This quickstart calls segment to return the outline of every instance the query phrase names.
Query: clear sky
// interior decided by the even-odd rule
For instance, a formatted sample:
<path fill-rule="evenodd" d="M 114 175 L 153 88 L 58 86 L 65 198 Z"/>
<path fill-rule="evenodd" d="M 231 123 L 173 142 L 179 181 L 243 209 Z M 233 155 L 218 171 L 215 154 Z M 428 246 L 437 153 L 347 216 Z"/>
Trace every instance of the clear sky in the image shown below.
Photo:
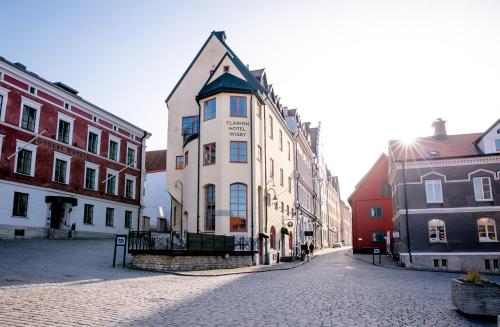
<path fill-rule="evenodd" d="M 447 120 L 448 134 L 482 132 L 500 117 L 500 1 L 402 1 L 332 1 L 107 1 L 99 0 L 3 1 L 1 5 L 0 37 L 0 55 L 9 60 L 22 62 L 30 70 L 51 81 L 61 81 L 80 91 L 81 96 L 153 133 L 147 149 L 165 148 L 167 143 L 167 112 L 165 99 L 212 30 L 225 30 L 231 47 L 251 69 L 266 68 L 269 82 L 273 84 L 284 105 L 298 109 L 302 118 L 316 124 L 320 119 L 324 128 L 327 162 L 334 174 L 339 175 L 344 200 L 382 152 L 386 151 L 388 139 L 432 135 L 431 123 L 437 116 Z"/>

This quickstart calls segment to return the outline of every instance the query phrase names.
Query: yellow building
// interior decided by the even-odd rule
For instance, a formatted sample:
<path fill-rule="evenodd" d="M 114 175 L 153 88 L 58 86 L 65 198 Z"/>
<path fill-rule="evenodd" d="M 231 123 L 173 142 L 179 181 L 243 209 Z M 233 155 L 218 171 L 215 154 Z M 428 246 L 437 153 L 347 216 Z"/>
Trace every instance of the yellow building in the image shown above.
<path fill-rule="evenodd" d="M 168 115 L 168 143 L 167 170 L 169 175 L 167 188 L 172 197 L 172 227 L 177 232 L 222 235 L 233 235 L 247 240 L 251 250 L 257 253 L 251 258 L 254 264 L 273 263 L 284 257 L 290 257 L 297 248 L 296 236 L 297 232 L 296 214 L 294 208 L 295 191 L 294 182 L 294 138 L 285 123 L 283 109 L 272 87 L 268 85 L 265 70 L 251 71 L 226 44 L 225 32 L 212 32 L 167 99 Z"/>

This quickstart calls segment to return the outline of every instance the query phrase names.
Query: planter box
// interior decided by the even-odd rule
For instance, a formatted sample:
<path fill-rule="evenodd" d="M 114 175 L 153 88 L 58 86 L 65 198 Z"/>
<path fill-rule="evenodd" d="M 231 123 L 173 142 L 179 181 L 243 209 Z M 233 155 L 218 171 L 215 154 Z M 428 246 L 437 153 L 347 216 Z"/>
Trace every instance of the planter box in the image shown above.
<path fill-rule="evenodd" d="M 492 282 L 474 283 L 465 282 L 457 279 L 452 279 L 452 303 L 462 312 L 468 314 L 479 315 L 496 316 L 500 315 L 500 285 Z"/>

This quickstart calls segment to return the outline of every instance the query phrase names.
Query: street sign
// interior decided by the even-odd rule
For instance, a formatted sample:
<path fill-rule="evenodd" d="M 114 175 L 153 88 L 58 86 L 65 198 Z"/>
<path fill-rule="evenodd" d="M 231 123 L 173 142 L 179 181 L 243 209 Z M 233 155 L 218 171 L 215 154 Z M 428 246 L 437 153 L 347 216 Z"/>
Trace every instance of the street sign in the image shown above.
<path fill-rule="evenodd" d="M 373 253 L 376 254 L 380 254 L 380 249 L 373 249 Z"/>
<path fill-rule="evenodd" d="M 394 230 L 393 233 L 393 238 L 399 238 L 400 236 L 399 230 Z"/>
<path fill-rule="evenodd" d="M 113 260 L 113 268 L 114 266 L 115 268 L 117 247 L 123 247 L 123 267 L 125 267 L 126 255 L 126 245 L 127 235 L 115 235 L 114 257 Z"/>
<path fill-rule="evenodd" d="M 293 222 L 291 221 L 290 220 L 287 224 L 288 227 L 291 228 L 293 227 Z"/>
<path fill-rule="evenodd" d="M 313 231 L 304 231 L 304 236 L 313 236 Z"/>

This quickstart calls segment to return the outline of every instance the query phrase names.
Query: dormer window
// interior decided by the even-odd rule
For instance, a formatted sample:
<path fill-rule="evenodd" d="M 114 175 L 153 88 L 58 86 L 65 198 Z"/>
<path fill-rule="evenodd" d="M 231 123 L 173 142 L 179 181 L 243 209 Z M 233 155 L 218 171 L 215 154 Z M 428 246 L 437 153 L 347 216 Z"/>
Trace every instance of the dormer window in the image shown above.
<path fill-rule="evenodd" d="M 434 157 L 436 157 L 440 155 L 441 154 L 437 151 L 435 150 L 431 150 L 429 151 L 428 152 L 429 156 Z"/>
<path fill-rule="evenodd" d="M 229 66 L 228 65 L 223 67 L 224 71 L 225 72 L 229 72 Z"/>
<path fill-rule="evenodd" d="M 496 139 L 495 142 L 495 147 L 497 152 L 500 152 L 500 139 Z"/>

